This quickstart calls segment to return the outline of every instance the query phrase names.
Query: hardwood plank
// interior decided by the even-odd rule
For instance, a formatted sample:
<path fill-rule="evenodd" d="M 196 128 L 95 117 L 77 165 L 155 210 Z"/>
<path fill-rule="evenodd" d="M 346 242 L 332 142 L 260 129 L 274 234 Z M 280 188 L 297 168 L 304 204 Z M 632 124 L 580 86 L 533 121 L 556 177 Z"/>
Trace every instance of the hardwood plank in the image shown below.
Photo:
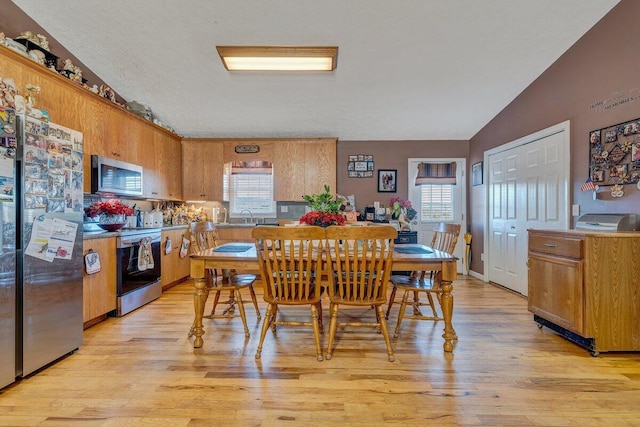
<path fill-rule="evenodd" d="M 546 328 L 538 329 L 523 298 L 498 287 L 464 276 L 454 282 L 455 309 L 453 323 L 459 338 L 452 355 L 442 352 L 442 323 L 405 320 L 399 337 L 392 341 L 397 361 L 388 363 L 383 339 L 375 330 L 345 328 L 337 331 L 338 345 L 332 360 L 316 362 L 311 328 L 278 328 L 277 337 L 268 332 L 260 362 L 254 359 L 261 323 L 257 322 L 252 307 L 246 304 L 251 337 L 245 339 L 240 319 L 207 319 L 205 346 L 195 350 L 187 334 L 193 320 L 193 286 L 191 280 L 170 288 L 161 298 L 121 318 L 110 318 L 84 331 L 84 343 L 78 351 L 38 373 L 0 391 L 0 425 L 31 426 L 244 426 L 320 425 L 324 426 L 423 425 L 454 425 L 637 426 L 640 419 L 640 353 L 601 353 L 597 358 Z M 307 307 L 290 310 L 280 312 L 284 317 L 301 319 L 309 315 Z M 344 309 L 345 315 L 375 315 L 368 308 Z M 388 325 L 395 326 L 397 310 L 393 311 Z M 324 303 L 324 319 L 328 319 L 328 303 Z"/>

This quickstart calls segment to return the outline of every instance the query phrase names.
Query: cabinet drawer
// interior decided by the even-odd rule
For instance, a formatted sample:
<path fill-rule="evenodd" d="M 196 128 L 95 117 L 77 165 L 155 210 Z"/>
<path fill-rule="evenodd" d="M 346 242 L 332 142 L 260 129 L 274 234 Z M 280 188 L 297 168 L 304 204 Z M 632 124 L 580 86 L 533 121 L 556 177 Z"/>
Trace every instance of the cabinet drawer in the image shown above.
<path fill-rule="evenodd" d="M 557 236 L 543 235 L 537 235 L 533 234 L 529 236 L 529 251 L 542 253 L 577 259 L 583 259 L 583 240 L 579 238 L 573 238 Z"/>

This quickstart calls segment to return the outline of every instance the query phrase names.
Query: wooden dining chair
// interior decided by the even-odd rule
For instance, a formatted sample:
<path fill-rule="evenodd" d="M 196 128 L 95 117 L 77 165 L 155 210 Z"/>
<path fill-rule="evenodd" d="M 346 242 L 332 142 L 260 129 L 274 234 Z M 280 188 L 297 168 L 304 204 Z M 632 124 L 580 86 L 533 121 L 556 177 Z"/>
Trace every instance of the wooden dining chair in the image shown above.
<path fill-rule="evenodd" d="M 386 344 L 389 361 L 394 361 L 393 351 L 390 343 L 387 325 L 382 306 L 387 303 L 387 286 L 391 271 L 393 246 L 398 233 L 392 226 L 380 226 L 358 227 L 331 226 L 326 229 L 328 257 L 329 285 L 328 291 L 331 317 L 326 358 L 331 360 L 337 326 L 358 326 L 375 327 L 381 331 Z M 339 307 L 344 306 L 375 307 L 376 321 L 338 322 Z"/>
<path fill-rule="evenodd" d="M 399 336 L 400 326 L 404 318 L 407 305 L 411 305 L 413 309 L 412 319 L 436 321 L 443 320 L 436 307 L 433 296 L 434 294 L 440 306 L 442 293 L 440 273 L 436 271 L 413 271 L 410 276 L 402 275 L 392 275 L 390 279 L 393 286 L 386 315 L 387 320 L 398 289 L 404 292 L 393 337 Z M 434 228 L 434 232 L 430 247 L 434 249 L 453 254 L 461 228 L 460 224 L 439 223 Z M 428 316 L 421 313 L 420 306 L 430 306 L 433 315 Z M 422 302 L 419 298 L 420 293 L 426 293 L 427 302 Z M 409 300 L 409 295 L 413 295 L 413 300 Z"/>
<path fill-rule="evenodd" d="M 271 328 L 275 337 L 277 326 L 312 326 L 315 340 L 317 361 L 322 361 L 323 357 L 320 342 L 320 334 L 322 330 L 321 304 L 322 288 L 319 282 L 322 275 L 322 259 L 325 241 L 325 230 L 316 226 L 292 227 L 266 226 L 258 226 L 251 232 L 255 240 L 264 293 L 264 299 L 268 305 L 255 358 L 260 359 L 264 340 L 267 332 Z M 301 306 L 310 305 L 311 321 L 282 321 L 278 319 L 278 312 L 282 306 Z"/>
<path fill-rule="evenodd" d="M 237 274 L 232 270 L 217 271 L 216 269 L 209 269 L 206 276 L 205 301 L 210 291 L 215 291 L 213 304 L 211 312 L 206 318 L 215 319 L 220 318 L 235 317 L 235 307 L 237 306 L 239 311 L 239 315 L 242 319 L 246 337 L 250 336 L 246 320 L 246 316 L 242 299 L 241 290 L 248 288 L 256 313 L 258 321 L 262 319 L 253 285 L 257 277 L 252 274 Z M 199 251 L 215 248 L 217 236 L 214 223 L 208 222 L 199 222 L 192 226 L 192 242 L 195 243 L 194 250 Z M 215 312 L 218 305 L 221 293 L 229 290 L 229 299 L 223 303 L 228 307 L 220 314 L 216 315 Z"/>

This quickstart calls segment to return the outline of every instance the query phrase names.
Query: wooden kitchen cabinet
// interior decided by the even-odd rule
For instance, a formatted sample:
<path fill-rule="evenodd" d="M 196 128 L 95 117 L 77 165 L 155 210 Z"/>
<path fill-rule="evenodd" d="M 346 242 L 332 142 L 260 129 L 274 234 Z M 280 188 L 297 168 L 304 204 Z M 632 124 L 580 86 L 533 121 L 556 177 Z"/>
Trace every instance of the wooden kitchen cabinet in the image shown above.
<path fill-rule="evenodd" d="M 216 227 L 216 232 L 217 236 L 216 243 L 217 245 L 221 245 L 225 243 L 236 242 L 245 242 L 249 243 L 254 244 L 254 240 L 252 236 L 252 230 L 256 227 L 253 225 L 248 226 L 236 225 L 238 226 L 230 225 L 225 225 Z"/>
<path fill-rule="evenodd" d="M 187 228 L 164 230 L 162 231 L 161 250 L 161 281 L 163 290 L 167 289 L 173 285 L 179 283 L 189 276 L 190 272 L 189 256 L 191 249 L 184 258 L 180 258 L 180 250 L 183 237 L 190 241 L 190 236 Z M 167 239 L 170 239 L 172 248 L 169 254 L 166 253 Z"/>
<path fill-rule="evenodd" d="M 182 192 L 184 200 L 200 200 L 221 201 L 223 198 L 223 175 L 224 171 L 223 148 L 223 143 L 206 140 L 191 139 L 182 141 Z"/>
<path fill-rule="evenodd" d="M 223 200 L 223 182 L 224 164 L 234 161 L 265 161 L 273 163 L 274 195 L 275 201 L 302 201 L 303 194 L 315 194 L 324 192 L 324 184 L 329 185 L 335 193 L 337 180 L 336 173 L 337 138 L 276 138 L 254 139 L 217 139 L 195 138 L 183 140 L 183 200 Z M 257 152 L 246 152 L 235 149 L 239 146 L 250 146 L 259 148 Z"/>
<path fill-rule="evenodd" d="M 48 111 L 53 122 L 82 132 L 84 157 L 83 164 L 84 178 L 84 192 L 91 193 L 91 155 L 99 155 L 143 166 L 145 170 L 150 169 L 163 173 L 163 169 L 154 169 L 155 134 L 160 134 L 167 140 L 179 145 L 182 138 L 168 130 L 140 117 L 62 76 L 56 72 L 40 65 L 5 47 L 0 45 L 0 76 L 11 76 L 20 88 L 29 83 L 41 86 L 41 94 L 38 98 L 38 107 Z M 173 178 L 180 182 L 181 172 L 177 171 L 178 176 Z M 181 196 L 175 197 L 165 197 L 172 200 L 180 200 Z M 168 194 L 177 194 L 174 189 Z M 154 178 L 159 175 L 154 173 Z"/>
<path fill-rule="evenodd" d="M 144 189 L 145 197 L 154 199 L 171 200 L 182 200 L 182 146 L 180 141 L 170 138 L 163 134 L 159 133 L 154 133 L 153 138 L 153 156 L 147 156 L 151 161 L 151 165 L 144 165 Z"/>
<path fill-rule="evenodd" d="M 108 237 L 84 240 L 83 245 L 83 254 L 87 254 L 91 250 L 99 254 L 101 271 L 90 275 L 86 274 L 86 269 L 83 275 L 83 321 L 86 328 L 106 318 L 108 313 L 116 309 L 116 282 L 117 278 L 116 265 L 116 237 Z"/>
<path fill-rule="evenodd" d="M 549 327 L 590 350 L 593 355 L 609 351 L 640 351 L 640 293 L 640 263 L 636 262 L 640 254 L 640 233 L 620 232 L 558 231 L 529 230 L 528 288 L 528 307 L 540 325 Z"/>
<path fill-rule="evenodd" d="M 302 201 L 302 196 L 306 194 L 313 194 L 324 193 L 324 185 L 329 185 L 332 191 L 336 192 L 336 148 L 337 140 L 333 138 L 321 138 L 317 139 L 291 140 L 278 141 L 274 146 L 274 195 L 276 201 Z"/>

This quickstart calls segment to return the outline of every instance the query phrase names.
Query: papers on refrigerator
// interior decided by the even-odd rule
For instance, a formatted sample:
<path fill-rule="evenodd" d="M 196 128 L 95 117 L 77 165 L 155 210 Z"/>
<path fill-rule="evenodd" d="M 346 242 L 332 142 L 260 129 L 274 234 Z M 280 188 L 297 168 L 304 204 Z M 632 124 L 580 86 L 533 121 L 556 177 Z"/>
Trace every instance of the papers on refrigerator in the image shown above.
<path fill-rule="evenodd" d="M 37 218 L 33 223 L 30 241 L 24 254 L 50 262 L 57 258 L 68 260 L 72 259 L 73 249 L 76 237 L 78 224 L 60 219 L 45 218 L 41 220 Z"/>

